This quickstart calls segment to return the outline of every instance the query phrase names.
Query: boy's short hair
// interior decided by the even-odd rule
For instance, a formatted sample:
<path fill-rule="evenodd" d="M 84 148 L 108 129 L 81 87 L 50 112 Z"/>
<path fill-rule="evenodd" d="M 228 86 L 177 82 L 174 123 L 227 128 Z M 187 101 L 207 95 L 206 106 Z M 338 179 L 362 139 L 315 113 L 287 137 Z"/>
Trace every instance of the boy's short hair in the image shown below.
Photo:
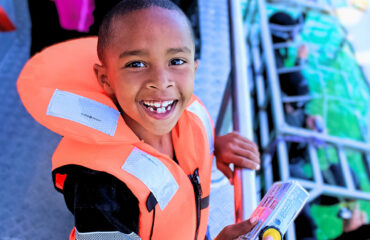
<path fill-rule="evenodd" d="M 98 41 L 97 50 L 100 61 L 104 64 L 104 52 L 109 43 L 109 39 L 111 36 L 113 22 L 116 17 L 121 17 L 136 10 L 145 9 L 152 7 L 159 7 L 165 9 L 177 11 L 181 15 L 186 19 L 188 25 L 191 32 L 192 38 L 194 39 L 193 31 L 188 19 L 182 10 L 175 4 L 169 0 L 122 0 L 113 8 L 108 13 L 104 18 L 100 26 L 98 34 Z"/>

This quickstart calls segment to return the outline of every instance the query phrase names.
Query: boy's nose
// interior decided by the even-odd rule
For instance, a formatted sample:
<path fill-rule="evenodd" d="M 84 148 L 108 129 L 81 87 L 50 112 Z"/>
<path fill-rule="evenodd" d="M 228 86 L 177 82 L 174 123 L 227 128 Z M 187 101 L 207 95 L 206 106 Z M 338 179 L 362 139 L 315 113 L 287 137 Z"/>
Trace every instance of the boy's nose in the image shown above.
<path fill-rule="evenodd" d="M 150 76 L 150 80 L 147 82 L 147 86 L 148 88 L 161 89 L 165 89 L 173 86 L 173 82 L 171 79 L 170 75 L 166 70 L 162 69 L 156 69 L 154 70 L 153 70 Z"/>

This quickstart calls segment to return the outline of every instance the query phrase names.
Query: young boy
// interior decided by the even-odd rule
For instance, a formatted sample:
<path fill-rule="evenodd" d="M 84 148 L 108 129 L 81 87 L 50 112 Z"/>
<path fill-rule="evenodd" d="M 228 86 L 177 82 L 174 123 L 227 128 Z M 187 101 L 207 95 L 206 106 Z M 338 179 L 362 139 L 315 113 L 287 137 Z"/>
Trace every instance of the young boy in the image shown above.
<path fill-rule="evenodd" d="M 224 136 L 216 137 L 213 145 L 213 128 L 205 108 L 193 95 L 194 80 L 197 64 L 194 60 L 194 41 L 191 28 L 183 12 L 174 4 L 167 0 L 123 0 L 106 16 L 100 28 L 98 40 L 98 54 L 101 64 L 95 64 L 94 69 L 98 82 L 104 91 L 114 102 L 124 120 L 118 123 L 115 135 L 123 133 L 124 137 L 115 143 L 93 144 L 77 140 L 72 136 L 64 136 L 53 156 L 53 177 L 56 188 L 64 194 L 66 205 L 75 217 L 75 226 L 69 239 L 205 239 L 208 219 L 211 165 L 214 148 L 218 168 L 231 180 L 233 173 L 229 165 L 254 169 L 259 169 L 259 154 L 255 144 L 236 133 L 231 133 Z M 233 239 L 248 232 L 254 225 L 258 219 L 252 219 L 241 223 L 228 226 L 221 231 L 217 239 Z M 84 97 L 57 90 L 50 101 L 47 115 L 61 117 L 55 113 L 57 106 L 55 96 L 78 98 L 81 105 L 88 106 L 80 111 L 99 106 Z M 87 117 L 89 121 L 96 121 L 99 125 L 104 120 L 98 115 L 92 115 L 81 112 L 82 117 Z M 63 111 L 67 108 L 62 105 Z"/>

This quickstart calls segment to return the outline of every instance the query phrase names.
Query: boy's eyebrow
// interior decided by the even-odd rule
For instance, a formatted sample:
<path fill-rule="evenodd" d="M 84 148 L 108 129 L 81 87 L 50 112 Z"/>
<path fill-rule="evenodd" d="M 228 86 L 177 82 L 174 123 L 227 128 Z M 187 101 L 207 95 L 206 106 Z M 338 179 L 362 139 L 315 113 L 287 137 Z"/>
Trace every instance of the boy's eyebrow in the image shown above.
<path fill-rule="evenodd" d="M 167 54 L 172 54 L 185 52 L 187 53 L 191 53 L 191 51 L 188 47 L 184 46 L 184 47 L 175 48 L 171 48 L 167 50 Z"/>
<path fill-rule="evenodd" d="M 150 54 L 147 51 L 143 50 L 128 50 L 123 52 L 119 55 L 119 58 L 122 58 L 128 56 L 142 56 Z"/>
<path fill-rule="evenodd" d="M 144 50 L 129 50 L 122 52 L 119 56 L 119 58 L 123 58 L 127 56 L 144 56 L 149 55 L 148 51 Z M 185 52 L 186 53 L 191 53 L 191 51 L 188 47 L 184 46 L 185 47 L 174 48 L 170 48 L 167 50 L 167 54 L 173 54 Z"/>

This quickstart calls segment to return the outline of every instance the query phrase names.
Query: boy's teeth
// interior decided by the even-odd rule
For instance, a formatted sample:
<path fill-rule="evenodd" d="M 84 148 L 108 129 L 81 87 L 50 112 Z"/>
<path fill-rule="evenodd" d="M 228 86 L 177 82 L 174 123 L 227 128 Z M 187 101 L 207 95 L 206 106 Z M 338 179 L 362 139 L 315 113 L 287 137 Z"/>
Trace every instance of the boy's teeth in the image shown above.
<path fill-rule="evenodd" d="M 164 107 L 160 107 L 162 108 L 157 108 L 157 113 L 164 113 L 166 111 Z"/>
<path fill-rule="evenodd" d="M 144 103 L 145 105 L 154 107 L 158 108 L 165 107 L 165 108 L 169 105 L 170 105 L 175 101 L 173 100 L 169 101 L 158 102 L 150 101 L 144 101 Z"/>
<path fill-rule="evenodd" d="M 144 103 L 149 110 L 149 111 L 160 114 L 165 113 L 171 110 L 172 109 L 172 105 L 171 104 L 175 101 L 171 100 L 173 101 L 166 101 L 161 104 L 163 106 L 161 107 L 157 107 L 155 106 L 159 103 L 158 102 L 154 103 L 152 103 L 144 101 Z"/>
<path fill-rule="evenodd" d="M 164 101 L 162 104 L 163 107 L 166 107 L 172 103 L 174 101 Z"/>

